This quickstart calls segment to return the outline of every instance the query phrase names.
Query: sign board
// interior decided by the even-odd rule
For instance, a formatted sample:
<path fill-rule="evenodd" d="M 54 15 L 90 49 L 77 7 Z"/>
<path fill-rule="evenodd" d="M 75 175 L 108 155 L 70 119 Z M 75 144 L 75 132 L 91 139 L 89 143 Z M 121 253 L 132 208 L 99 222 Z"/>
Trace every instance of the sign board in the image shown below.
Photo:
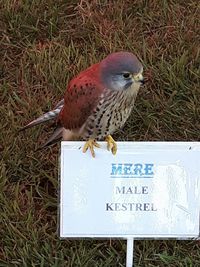
<path fill-rule="evenodd" d="M 106 143 L 100 142 L 102 148 L 95 150 L 96 157 L 92 158 L 90 152 L 82 153 L 82 148 L 85 142 L 62 142 L 61 149 L 61 177 L 60 200 L 60 236 L 63 238 L 68 237 L 72 238 L 83 237 L 109 238 L 111 237 L 126 238 L 130 237 L 139 238 L 191 238 L 199 236 L 200 187 L 200 144 L 197 142 L 118 142 L 118 154 L 114 156 L 106 150 Z"/>

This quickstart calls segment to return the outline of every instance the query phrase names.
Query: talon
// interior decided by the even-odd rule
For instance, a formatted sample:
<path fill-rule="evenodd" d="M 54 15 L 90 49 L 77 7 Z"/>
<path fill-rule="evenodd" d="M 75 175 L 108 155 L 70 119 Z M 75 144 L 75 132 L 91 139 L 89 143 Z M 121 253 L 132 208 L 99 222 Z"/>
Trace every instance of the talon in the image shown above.
<path fill-rule="evenodd" d="M 94 147 L 100 148 L 100 145 L 93 139 L 89 139 L 85 144 L 83 148 L 83 153 L 85 153 L 89 148 L 92 155 L 92 157 L 96 158 L 95 157 Z"/>
<path fill-rule="evenodd" d="M 107 143 L 107 148 L 109 152 L 111 150 L 113 155 L 115 155 L 117 151 L 117 145 L 115 141 L 112 137 L 113 136 L 109 135 L 105 138 L 105 140 Z"/>

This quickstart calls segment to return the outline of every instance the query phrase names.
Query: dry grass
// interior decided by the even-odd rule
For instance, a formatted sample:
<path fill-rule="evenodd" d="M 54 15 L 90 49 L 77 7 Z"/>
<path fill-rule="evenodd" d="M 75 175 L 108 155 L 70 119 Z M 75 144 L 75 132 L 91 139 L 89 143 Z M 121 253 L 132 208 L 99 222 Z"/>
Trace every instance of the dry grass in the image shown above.
<path fill-rule="evenodd" d="M 133 51 L 142 61 L 145 68 L 145 76 L 148 81 L 144 89 L 140 91 L 133 114 L 124 127 L 115 137 L 122 140 L 200 140 L 200 87 L 199 78 L 200 8 L 198 0 L 181 1 L 169 0 L 142 1 L 142 0 L 115 1 L 97 0 L 85 1 L 55 0 L 0 0 L 0 29 L 1 33 L 0 48 L 0 97 L 1 101 L 0 110 L 0 176 L 0 212 L 1 216 L 0 239 L 0 266 L 80 266 L 89 267 L 124 266 L 126 246 L 124 241 L 60 241 L 57 234 L 57 178 L 58 146 L 45 151 L 33 152 L 48 134 L 48 126 L 35 128 L 19 135 L 16 130 L 51 107 L 62 98 L 66 85 L 70 78 L 89 65 L 100 60 L 110 52 L 122 50 Z M 135 266 L 150 266 L 200 266 L 199 243 L 191 241 L 136 241 Z"/>

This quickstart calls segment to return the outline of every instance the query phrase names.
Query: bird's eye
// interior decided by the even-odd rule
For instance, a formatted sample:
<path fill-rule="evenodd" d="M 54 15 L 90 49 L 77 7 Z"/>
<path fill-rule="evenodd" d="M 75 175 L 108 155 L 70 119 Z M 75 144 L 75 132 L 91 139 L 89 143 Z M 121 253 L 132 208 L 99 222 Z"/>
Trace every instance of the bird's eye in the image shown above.
<path fill-rule="evenodd" d="M 125 79 L 129 79 L 131 75 L 129 74 L 131 73 L 124 73 L 123 76 Z"/>

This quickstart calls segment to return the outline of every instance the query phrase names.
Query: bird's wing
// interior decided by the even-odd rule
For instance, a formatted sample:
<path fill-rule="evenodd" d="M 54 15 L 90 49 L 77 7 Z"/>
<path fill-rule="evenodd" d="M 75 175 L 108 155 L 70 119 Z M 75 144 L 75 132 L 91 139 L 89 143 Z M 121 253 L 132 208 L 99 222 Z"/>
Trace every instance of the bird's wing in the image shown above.
<path fill-rule="evenodd" d="M 62 100 L 58 102 L 58 103 L 53 110 L 49 110 L 51 111 L 45 113 L 36 119 L 32 121 L 20 129 L 20 131 L 27 129 L 32 127 L 46 122 L 51 120 L 55 120 L 58 116 L 58 115 L 60 112 L 64 104 L 64 99 L 62 99 Z"/>
<path fill-rule="evenodd" d="M 62 108 L 62 107 L 64 104 L 64 98 L 58 102 L 54 108 L 54 110 L 58 108 Z"/>
<path fill-rule="evenodd" d="M 64 105 L 59 115 L 58 121 L 60 121 L 61 125 L 70 130 L 75 129 L 79 129 L 85 123 L 87 119 L 92 113 L 97 106 L 98 103 L 103 92 L 103 87 L 94 76 L 83 72 L 83 74 L 77 77 L 71 81 L 66 91 L 64 99 Z"/>

